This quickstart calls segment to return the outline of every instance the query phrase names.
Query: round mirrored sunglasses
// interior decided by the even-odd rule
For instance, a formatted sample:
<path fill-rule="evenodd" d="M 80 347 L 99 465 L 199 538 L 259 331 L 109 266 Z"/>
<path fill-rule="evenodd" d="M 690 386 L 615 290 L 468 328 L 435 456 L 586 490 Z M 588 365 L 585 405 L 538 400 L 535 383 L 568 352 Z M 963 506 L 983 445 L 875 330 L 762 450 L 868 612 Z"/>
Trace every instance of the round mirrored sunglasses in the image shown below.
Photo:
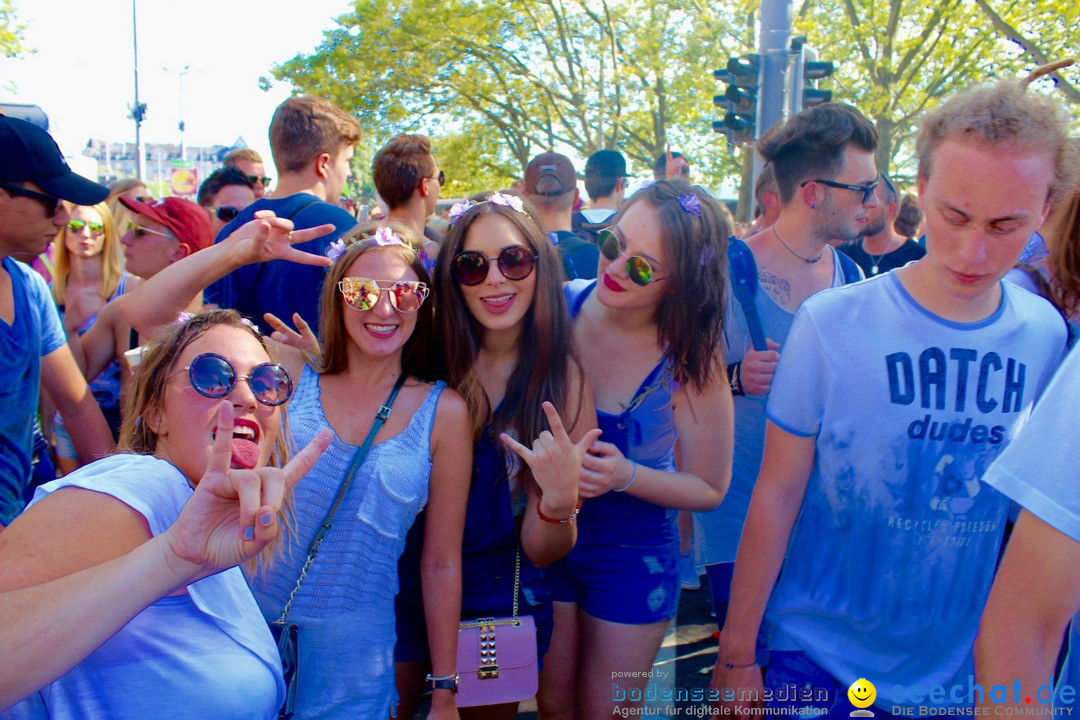
<path fill-rule="evenodd" d="M 293 392 L 293 384 L 290 375 L 281 364 L 270 362 L 259 364 L 247 375 L 238 374 L 229 361 L 220 355 L 213 353 L 204 353 L 193 359 L 190 365 L 183 368 L 187 372 L 191 385 L 197 392 L 205 397 L 217 399 L 225 397 L 231 393 L 239 380 L 247 381 L 254 397 L 259 403 L 269 406 L 278 406 L 287 402 Z"/>

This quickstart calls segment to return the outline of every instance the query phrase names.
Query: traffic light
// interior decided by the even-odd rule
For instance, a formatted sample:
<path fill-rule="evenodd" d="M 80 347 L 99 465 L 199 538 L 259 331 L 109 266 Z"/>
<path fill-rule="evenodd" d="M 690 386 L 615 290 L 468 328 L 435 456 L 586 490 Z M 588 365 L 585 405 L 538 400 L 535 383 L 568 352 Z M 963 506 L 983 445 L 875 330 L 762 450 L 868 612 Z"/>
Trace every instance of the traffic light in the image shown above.
<path fill-rule="evenodd" d="M 805 109 L 832 101 L 832 91 L 817 88 L 817 81 L 832 75 L 834 71 L 834 63 L 830 61 L 819 61 L 816 49 L 806 43 L 804 36 L 796 36 L 791 43 L 791 50 L 794 57 L 794 66 L 789 87 L 790 106 L 789 111 L 793 114 Z"/>
<path fill-rule="evenodd" d="M 716 70 L 713 74 L 716 79 L 729 85 L 723 95 L 714 96 L 714 105 L 723 108 L 726 112 L 722 121 L 714 121 L 713 129 L 729 137 L 729 141 L 738 144 L 749 144 L 754 142 L 756 133 L 758 96 L 760 81 L 761 63 L 759 54 L 750 54 L 742 56 L 729 58 L 726 70 Z"/>

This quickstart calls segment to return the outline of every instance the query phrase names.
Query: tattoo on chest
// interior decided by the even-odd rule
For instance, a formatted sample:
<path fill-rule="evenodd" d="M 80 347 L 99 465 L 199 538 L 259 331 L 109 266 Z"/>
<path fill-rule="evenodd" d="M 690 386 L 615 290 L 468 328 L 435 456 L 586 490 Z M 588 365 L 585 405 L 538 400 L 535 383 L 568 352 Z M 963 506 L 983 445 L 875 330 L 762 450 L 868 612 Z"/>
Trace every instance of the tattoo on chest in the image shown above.
<path fill-rule="evenodd" d="M 771 297 L 779 304 L 786 308 L 791 298 L 791 290 L 790 283 L 785 279 L 762 269 L 759 273 L 759 280 L 761 284 Z"/>

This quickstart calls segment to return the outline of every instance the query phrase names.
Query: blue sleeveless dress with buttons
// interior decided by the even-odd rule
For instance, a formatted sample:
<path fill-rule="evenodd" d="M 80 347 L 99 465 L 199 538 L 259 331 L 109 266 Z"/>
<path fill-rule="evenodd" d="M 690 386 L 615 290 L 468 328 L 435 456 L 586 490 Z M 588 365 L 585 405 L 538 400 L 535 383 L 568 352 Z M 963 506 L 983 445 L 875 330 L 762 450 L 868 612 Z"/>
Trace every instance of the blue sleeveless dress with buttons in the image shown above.
<path fill-rule="evenodd" d="M 614 623 L 643 624 L 670 619 L 675 614 L 679 592 L 676 568 L 678 549 L 676 512 L 624 493 L 609 492 L 584 502 L 578 520 L 578 541 L 569 555 L 554 566 L 554 600 L 575 603 L 591 615 Z M 671 401 L 679 389 L 664 357 L 641 384 L 626 409 L 616 415 L 597 410 L 600 440 L 616 445 L 625 456 L 641 466 L 669 472 L 675 470 L 674 446 L 677 438 Z M 571 317 L 575 317 L 597 281 L 575 280 L 564 286 Z"/>
<path fill-rule="evenodd" d="M 288 618 L 299 625 L 299 670 L 296 718 L 386 718 L 396 701 L 393 660 L 394 633 L 394 597 L 398 589 L 397 564 L 409 529 L 427 501 L 431 468 L 430 441 L 438 399 L 446 384 L 435 383 L 403 432 L 371 446 L 292 605 Z M 297 527 L 289 547 L 265 576 L 255 578 L 252 589 L 268 622 L 278 619 L 298 578 L 311 540 L 333 502 L 357 447 L 344 442 L 335 434 L 329 448 L 296 486 L 293 503 Z M 320 376 L 306 365 L 289 406 L 289 424 L 294 448 L 303 448 L 322 428 L 328 427 L 320 397 Z"/>

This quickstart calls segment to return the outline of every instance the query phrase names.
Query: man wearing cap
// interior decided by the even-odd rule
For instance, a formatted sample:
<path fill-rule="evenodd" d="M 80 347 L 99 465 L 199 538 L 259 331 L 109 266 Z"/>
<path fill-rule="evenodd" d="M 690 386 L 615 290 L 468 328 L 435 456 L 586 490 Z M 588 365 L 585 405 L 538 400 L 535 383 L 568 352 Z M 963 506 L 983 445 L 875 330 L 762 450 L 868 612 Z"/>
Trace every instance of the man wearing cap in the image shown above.
<path fill-rule="evenodd" d="M 623 203 L 628 184 L 625 158 L 619 151 L 604 149 L 592 154 L 588 159 L 585 166 L 585 187 L 590 200 L 590 207 L 574 213 L 572 217 L 572 227 L 575 233 L 597 245 L 596 233 L 610 224 Z"/>
<path fill-rule="evenodd" d="M 121 197 L 120 202 L 133 213 L 133 221 L 121 238 L 127 271 L 145 280 L 153 276 L 171 264 L 193 253 L 208 247 L 213 243 L 212 227 L 206 211 L 195 202 L 172 196 L 151 202 L 141 202 Z M 142 345 L 143 341 L 129 323 L 131 296 L 126 294 L 105 305 L 93 326 L 83 336 L 69 340 L 77 362 L 88 380 L 92 380 L 115 360 L 119 360 L 123 369 L 122 381 L 125 388 L 130 377 L 130 368 L 124 353 Z M 202 306 L 201 293 L 186 310 L 190 315 L 199 312 Z"/>
<path fill-rule="evenodd" d="M 112 436 L 101 412 L 73 358 L 51 295 L 42 277 L 18 260 L 26 262 L 39 255 L 71 217 L 61 200 L 88 206 L 104 201 L 109 189 L 73 173 L 64 161 L 58 146 L 48 133 L 26 121 L 0 116 L 0 321 L 0 436 L 0 528 L 9 524 L 25 505 L 25 492 L 31 473 L 31 433 L 38 406 L 40 386 L 46 389 L 63 418 L 80 457 L 88 461 L 112 452 Z"/>
<path fill-rule="evenodd" d="M 525 195 L 532 204 L 540 224 L 559 252 L 567 281 L 578 278 L 591 279 L 596 277 L 599 255 L 597 246 L 579 237 L 572 232 L 573 207 L 578 201 L 577 177 L 572 163 L 568 157 L 554 152 L 546 152 L 534 157 L 527 166 L 525 174 Z"/>

